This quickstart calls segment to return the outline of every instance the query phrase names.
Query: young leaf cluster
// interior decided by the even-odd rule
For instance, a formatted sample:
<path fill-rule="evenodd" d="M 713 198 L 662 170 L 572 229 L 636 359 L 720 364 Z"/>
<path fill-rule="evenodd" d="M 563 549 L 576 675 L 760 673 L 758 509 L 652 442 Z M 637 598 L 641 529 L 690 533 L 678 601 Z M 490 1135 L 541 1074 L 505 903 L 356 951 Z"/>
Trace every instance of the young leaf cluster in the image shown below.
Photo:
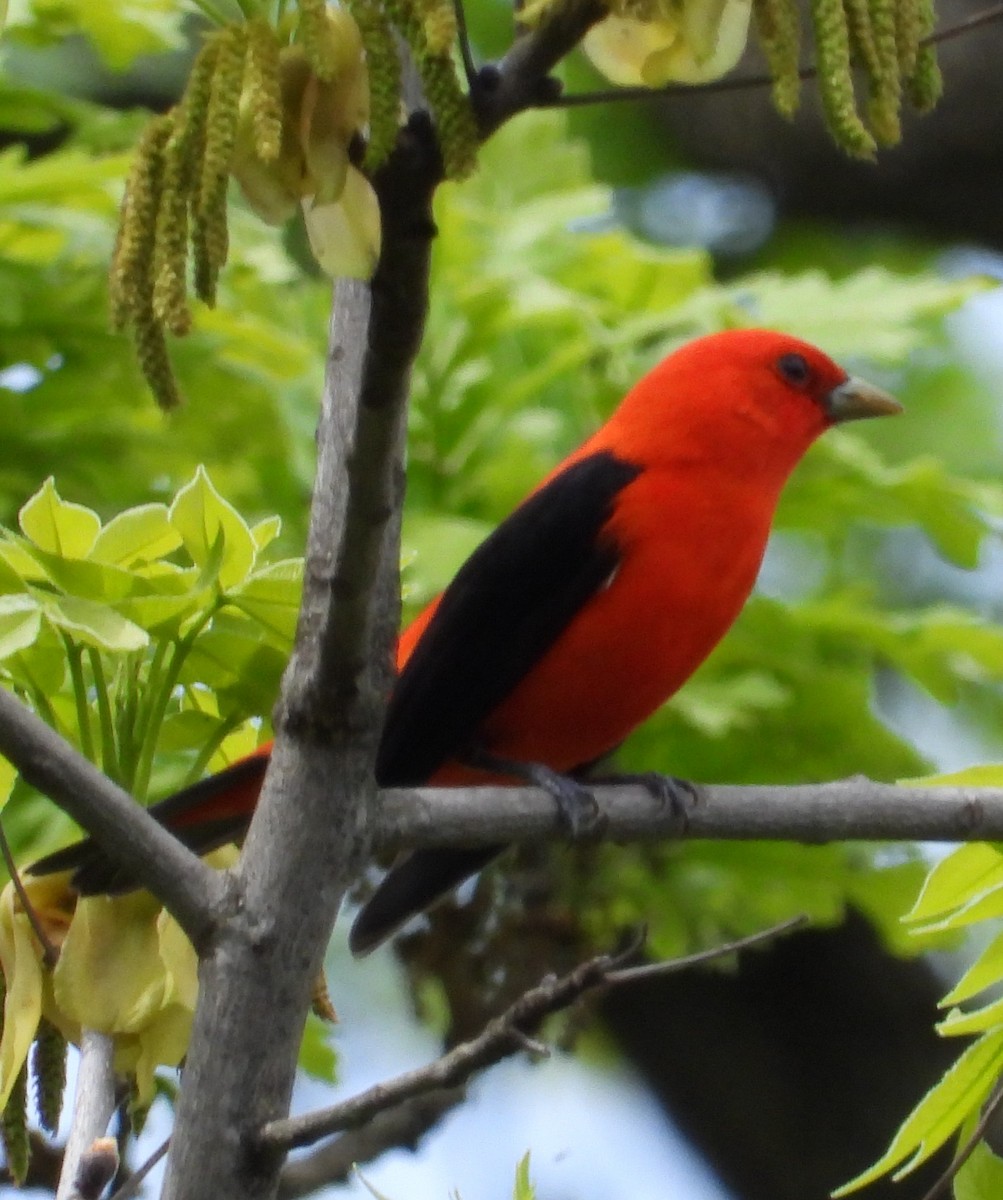
<path fill-rule="evenodd" d="M 219 494 L 202 468 L 168 505 L 148 504 L 124 511 L 105 524 L 92 509 L 62 499 L 51 479 L 20 509 L 18 530 L 0 530 L 0 676 L 54 727 L 140 800 L 165 785 L 156 772 L 173 763 L 173 783 L 191 780 L 252 750 L 259 741 L 262 715 L 270 709 L 292 637 L 299 597 L 301 565 L 298 559 L 267 563 L 265 551 L 280 529 L 277 518 L 249 526 Z"/>
<path fill-rule="evenodd" d="M 903 1122 L 884 1155 L 876 1163 L 843 1187 L 836 1195 L 851 1193 L 889 1172 L 897 1180 L 919 1166 L 957 1133 L 962 1147 L 972 1134 L 983 1106 L 999 1086 L 1003 1071 L 1003 1001 L 999 997 L 999 986 L 1003 979 L 1003 936 L 998 923 L 1003 914 L 1003 850 L 993 844 L 973 843 L 957 848 L 933 867 L 905 920 L 911 932 L 918 935 L 985 928 L 986 938 L 982 950 L 940 1004 L 949 1011 L 937 1027 L 941 1035 L 975 1038 Z M 984 1143 L 961 1168 L 955 1182 L 955 1194 L 968 1200 L 993 1200 L 1003 1183 L 1003 1161 Z M 920 782 L 999 787 L 1003 780 L 1003 768 L 990 765 Z"/>

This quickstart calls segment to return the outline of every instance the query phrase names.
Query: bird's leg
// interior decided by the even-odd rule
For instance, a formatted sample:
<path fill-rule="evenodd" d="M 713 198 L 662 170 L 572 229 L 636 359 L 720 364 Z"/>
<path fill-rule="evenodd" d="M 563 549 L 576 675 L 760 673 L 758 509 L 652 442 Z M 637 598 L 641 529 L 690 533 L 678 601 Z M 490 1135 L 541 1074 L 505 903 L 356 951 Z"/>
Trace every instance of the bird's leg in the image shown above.
<path fill-rule="evenodd" d="M 602 815 L 592 792 L 581 783 L 542 764 L 508 759 L 496 756 L 476 747 L 462 757 L 464 764 L 477 769 L 510 776 L 542 788 L 552 796 L 571 837 L 575 839 L 595 834 L 603 827 Z"/>

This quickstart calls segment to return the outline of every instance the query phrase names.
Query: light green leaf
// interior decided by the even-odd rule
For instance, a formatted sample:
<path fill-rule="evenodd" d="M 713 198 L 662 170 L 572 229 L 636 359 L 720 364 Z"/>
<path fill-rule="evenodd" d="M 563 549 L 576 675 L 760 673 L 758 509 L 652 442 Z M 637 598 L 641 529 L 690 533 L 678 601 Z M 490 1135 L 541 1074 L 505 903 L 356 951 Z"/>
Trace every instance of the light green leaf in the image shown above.
<path fill-rule="evenodd" d="M 1003 888 L 1003 855 L 996 846 L 986 843 L 969 843 L 954 850 L 932 868 L 912 909 L 903 919 L 914 924 L 928 924 L 937 919 L 941 919 L 972 903 Z"/>
<path fill-rule="evenodd" d="M 311 1012 L 307 1017 L 299 1052 L 298 1064 L 310 1077 L 325 1083 L 333 1084 L 337 1077 L 337 1055 L 331 1040 L 331 1026 L 323 1021 Z"/>
<path fill-rule="evenodd" d="M 290 647 L 295 632 L 302 588 L 303 562 L 299 558 L 281 561 L 255 572 L 244 582 L 233 589 L 228 598 L 231 603 L 249 616 L 271 635 L 276 644 L 283 648 Z"/>
<path fill-rule="evenodd" d="M 41 614 L 38 600 L 27 594 L 0 595 L 0 661 L 33 645 L 37 638 L 41 627 Z"/>
<path fill-rule="evenodd" d="M 859 1189 L 892 1170 L 896 1180 L 914 1169 L 933 1154 L 959 1127 L 973 1110 L 978 1108 L 995 1082 L 1003 1065 L 1003 1029 L 996 1029 L 969 1046 L 907 1118 L 895 1136 L 887 1152 L 870 1168 L 832 1193 L 835 1198 Z"/>
<path fill-rule="evenodd" d="M 276 515 L 261 520 L 251 527 L 251 533 L 259 553 L 269 545 L 279 534 L 282 528 L 282 518 Z"/>
<path fill-rule="evenodd" d="M 921 787 L 951 787 L 982 788 L 1003 787 L 1003 764 L 990 763 L 975 765 L 961 770 L 909 779 L 899 780 L 902 785 Z"/>
<path fill-rule="evenodd" d="M 520 1161 L 517 1167 L 513 1195 L 513 1200 L 536 1200 L 536 1191 L 530 1179 L 530 1152 L 527 1152 Z"/>
<path fill-rule="evenodd" d="M 183 543 L 181 535 L 171 522 L 169 511 L 163 504 L 148 504 L 128 509 L 114 517 L 100 532 L 91 551 L 91 557 L 96 561 L 123 568 L 128 568 L 139 562 L 150 562 L 169 554 Z"/>
<path fill-rule="evenodd" d="M 213 566 L 219 554 L 218 578 L 224 592 L 243 581 L 253 567 L 256 553 L 255 541 L 247 524 L 236 510 L 216 490 L 204 468 L 200 465 L 192 481 L 178 492 L 170 508 L 170 521 L 181 536 L 191 559 L 199 566 Z"/>
<path fill-rule="evenodd" d="M 969 1159 L 961 1168 L 955 1177 L 953 1183 L 954 1200 L 998 1200 L 1003 1194 L 1003 1158 L 998 1157 L 985 1142 L 981 1141 L 975 1148 Z"/>
<path fill-rule="evenodd" d="M 1003 998 L 970 1011 L 954 1008 L 936 1027 L 941 1036 L 962 1036 L 986 1032 L 996 1027 L 1003 1027 Z"/>
<path fill-rule="evenodd" d="M 18 776 L 18 771 L 10 761 L 0 755 L 0 811 L 4 807 L 9 799 Z"/>
<path fill-rule="evenodd" d="M 944 1006 L 955 1004 L 974 996 L 1003 979 L 1003 932 L 999 932 L 978 956 L 975 961 L 964 973 L 959 981 L 939 1003 Z"/>
<path fill-rule="evenodd" d="M 149 644 L 149 636 L 143 629 L 107 606 L 77 596 L 48 597 L 44 602 L 45 615 L 52 624 L 87 644 L 110 651 L 125 652 L 143 649 Z"/>
<path fill-rule="evenodd" d="M 55 488 L 54 479 L 50 476 L 39 491 L 25 503 L 18 515 L 20 527 L 27 538 L 41 549 L 63 557 L 81 559 L 90 553 L 101 527 L 100 517 L 87 507 L 62 500 Z"/>

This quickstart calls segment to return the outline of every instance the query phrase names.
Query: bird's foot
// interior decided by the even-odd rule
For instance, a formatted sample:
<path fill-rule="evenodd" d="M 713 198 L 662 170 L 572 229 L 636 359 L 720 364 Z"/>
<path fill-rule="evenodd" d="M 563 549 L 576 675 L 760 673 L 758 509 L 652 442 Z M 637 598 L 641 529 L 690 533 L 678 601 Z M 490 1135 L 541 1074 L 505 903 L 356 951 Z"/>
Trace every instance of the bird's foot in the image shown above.
<path fill-rule="evenodd" d="M 478 749 L 464 758 L 467 765 L 516 778 L 539 787 L 548 792 L 553 798 L 570 837 L 575 840 L 600 834 L 605 824 L 605 819 L 594 796 L 587 786 L 573 778 L 541 764 L 500 758 Z"/>
<path fill-rule="evenodd" d="M 700 801 L 699 788 L 692 782 L 676 777 L 655 772 L 615 773 L 589 777 L 591 782 L 599 784 L 634 784 L 645 789 L 657 803 L 660 809 L 668 808 L 672 815 L 680 823 L 680 832 L 685 833 L 688 827 L 689 814 Z"/>

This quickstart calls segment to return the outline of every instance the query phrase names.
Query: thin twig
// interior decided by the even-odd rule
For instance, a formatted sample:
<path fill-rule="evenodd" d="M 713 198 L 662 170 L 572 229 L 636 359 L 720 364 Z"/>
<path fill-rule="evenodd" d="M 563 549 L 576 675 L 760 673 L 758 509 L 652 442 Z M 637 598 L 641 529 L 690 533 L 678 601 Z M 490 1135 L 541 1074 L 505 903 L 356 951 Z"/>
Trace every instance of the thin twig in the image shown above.
<path fill-rule="evenodd" d="M 682 957 L 626 968 L 608 973 L 607 982 L 616 985 L 629 984 L 652 977 L 664 976 L 710 962 L 751 947 L 770 941 L 806 926 L 809 922 L 807 915 L 801 914 L 770 927 L 727 943 L 722 944 Z"/>
<path fill-rule="evenodd" d="M 104 1135 L 115 1108 L 113 1065 L 114 1048 L 111 1036 L 86 1029 L 81 1034 L 79 1063 L 72 1121 L 65 1152 L 56 1200 L 71 1200 L 76 1190 L 77 1178 L 81 1162 L 96 1140 Z"/>
<path fill-rule="evenodd" d="M 984 1135 L 990 1123 L 1003 1102 L 1003 1079 L 999 1079 L 984 1107 L 979 1121 L 967 1142 L 944 1172 L 921 1200 L 936 1200 L 945 1191 L 974 1152 Z"/>
<path fill-rule="evenodd" d="M 478 70 L 473 57 L 465 11 L 464 0 L 453 0 L 456 22 L 459 47 L 468 87 L 472 86 Z"/>
<path fill-rule="evenodd" d="M 463 1101 L 466 1092 L 461 1088 L 437 1090 L 414 1098 L 376 1116 L 361 1129 L 350 1130 L 328 1140 L 308 1154 L 291 1159 L 283 1166 L 279 1181 L 278 1200 L 291 1200 L 314 1193 L 324 1186 L 346 1182 L 356 1165 L 371 1162 L 389 1149 L 416 1148 L 422 1137 Z"/>
<path fill-rule="evenodd" d="M 42 961 L 46 968 L 52 969 L 58 961 L 59 952 L 49 939 L 34 907 L 25 889 L 11 851 L 2 822 L 0 820 L 0 853 L 6 866 L 16 894 L 23 910 L 42 949 Z"/>
<path fill-rule="evenodd" d="M 520 996 L 504 1013 L 488 1022 L 479 1035 L 459 1045 L 430 1064 L 402 1074 L 335 1105 L 301 1116 L 268 1122 L 262 1129 L 258 1140 L 263 1150 L 284 1152 L 311 1143 L 340 1130 L 358 1127 L 377 1115 L 432 1089 L 461 1087 L 470 1077 L 522 1049 L 534 1054 L 547 1053 L 547 1049 L 530 1036 L 547 1015 L 564 1010 L 586 994 L 599 988 L 629 984 L 647 973 L 645 968 L 624 969 L 624 964 L 636 955 L 641 941 L 636 937 L 626 949 L 615 955 L 598 955 L 561 977 L 549 977 Z M 737 949 L 778 936 L 803 923 L 804 918 L 797 918 L 748 937 L 668 964 L 657 964 L 663 971 L 682 968 L 734 953 Z"/>
<path fill-rule="evenodd" d="M 733 79 L 725 78 L 701 84 L 670 83 L 658 88 L 652 88 L 641 85 L 596 90 L 582 93 L 560 94 L 540 97 L 534 104 L 539 108 L 571 108 L 606 103 L 647 101 L 682 96 L 701 96 L 768 88 L 774 83 L 770 74 L 757 74 Z M 932 45 L 947 41 L 1003 19 L 1003 4 L 997 4 L 932 34 L 921 40 L 920 45 Z M 814 64 L 799 69 L 799 79 L 807 81 L 816 77 L 818 69 Z"/>
<path fill-rule="evenodd" d="M 169 1150 L 171 1138 L 167 1137 L 141 1165 L 133 1171 L 111 1195 L 108 1200 L 131 1200 L 138 1192 L 145 1178 L 150 1172 L 165 1156 Z"/>

